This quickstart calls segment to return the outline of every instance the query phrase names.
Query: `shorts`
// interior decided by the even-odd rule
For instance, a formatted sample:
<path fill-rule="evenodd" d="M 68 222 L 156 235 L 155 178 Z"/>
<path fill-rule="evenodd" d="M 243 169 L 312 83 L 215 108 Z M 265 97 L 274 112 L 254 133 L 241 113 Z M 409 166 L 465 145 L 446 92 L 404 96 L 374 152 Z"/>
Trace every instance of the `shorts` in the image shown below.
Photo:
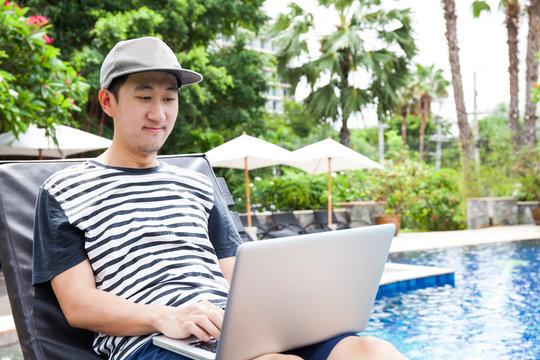
<path fill-rule="evenodd" d="M 299 356 L 305 360 L 326 360 L 332 350 L 339 341 L 349 336 L 355 336 L 357 333 L 346 333 L 316 344 L 315 344 L 285 352 L 285 354 L 291 354 Z M 125 360 L 190 360 L 190 359 L 182 355 L 177 354 L 168 350 L 153 345 L 152 341 L 149 341 L 138 349 Z"/>

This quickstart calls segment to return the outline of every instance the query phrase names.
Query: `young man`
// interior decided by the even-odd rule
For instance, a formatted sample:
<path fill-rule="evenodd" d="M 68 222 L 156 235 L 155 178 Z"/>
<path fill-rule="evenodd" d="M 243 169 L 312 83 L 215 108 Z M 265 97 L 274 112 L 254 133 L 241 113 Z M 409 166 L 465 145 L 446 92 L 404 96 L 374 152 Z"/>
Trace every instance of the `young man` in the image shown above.
<path fill-rule="evenodd" d="M 181 356 L 152 345 L 151 338 L 160 333 L 177 339 L 194 335 L 205 341 L 219 337 L 236 250 L 241 241 L 230 219 L 226 206 L 214 195 L 211 183 L 205 176 L 190 170 L 174 167 L 158 161 L 157 154 L 172 130 L 178 113 L 178 88 L 202 81 L 202 76 L 195 72 L 182 69 L 171 49 L 158 38 L 146 37 L 120 42 L 112 49 L 102 64 L 99 98 L 102 108 L 114 120 L 114 135 L 112 144 L 101 156 L 53 174 L 41 187 L 36 208 L 33 281 L 35 285 L 50 282 L 64 314 L 70 325 L 95 331 L 94 351 L 111 359 L 185 359 Z M 395 359 L 404 358 L 389 343 L 367 337 L 343 336 L 287 354 L 267 354 L 259 359 L 313 358 L 352 359 L 359 358 Z"/>

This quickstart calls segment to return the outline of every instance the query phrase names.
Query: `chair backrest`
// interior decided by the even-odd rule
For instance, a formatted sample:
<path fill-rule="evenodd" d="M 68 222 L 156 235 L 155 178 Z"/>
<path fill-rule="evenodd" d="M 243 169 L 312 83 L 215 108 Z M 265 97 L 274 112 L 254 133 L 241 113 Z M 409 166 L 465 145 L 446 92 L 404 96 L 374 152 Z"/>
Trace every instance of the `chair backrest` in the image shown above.
<path fill-rule="evenodd" d="M 294 213 L 290 212 L 273 212 L 271 216 L 272 216 L 273 223 L 279 227 L 287 228 L 296 232 L 299 234 L 305 234 L 306 232 L 302 225 L 298 221 Z"/>
<path fill-rule="evenodd" d="M 79 159 L 75 160 L 31 161 L 0 163 L 0 261 L 5 278 L 8 294 L 20 344 L 25 359 L 48 360 L 94 360 L 101 359 L 92 350 L 93 332 L 72 328 L 66 321 L 50 286 L 33 287 L 31 283 L 34 210 L 39 187 L 54 172 L 83 160 Z M 176 155 L 160 157 L 162 161 L 184 168 L 189 168 L 203 173 L 209 177 L 213 183 L 217 196 L 224 196 L 209 163 L 204 155 Z M 237 216 L 235 223 L 244 240 L 247 237 Z"/>
<path fill-rule="evenodd" d="M 315 222 L 318 224 L 323 228 L 329 229 L 328 228 L 328 210 L 315 210 L 317 211 L 313 211 Z M 338 220 L 336 215 L 332 210 L 332 222 L 337 228 L 338 229 L 344 229 L 349 228 L 349 225 Z"/>

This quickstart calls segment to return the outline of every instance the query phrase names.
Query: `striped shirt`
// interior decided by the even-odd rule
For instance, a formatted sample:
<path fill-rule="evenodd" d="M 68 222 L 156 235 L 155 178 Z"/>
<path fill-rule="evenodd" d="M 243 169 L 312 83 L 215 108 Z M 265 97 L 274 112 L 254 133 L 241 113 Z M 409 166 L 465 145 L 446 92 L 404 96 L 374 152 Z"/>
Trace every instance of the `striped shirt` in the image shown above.
<path fill-rule="evenodd" d="M 223 216 L 223 206 L 216 206 L 211 181 L 204 175 L 191 170 L 178 168 L 162 162 L 157 167 L 146 169 L 132 169 L 109 167 L 92 160 L 60 171 L 49 178 L 41 187 L 36 208 L 36 222 L 34 240 L 34 260 L 33 283 L 45 283 L 55 276 L 87 259 L 92 267 L 97 288 L 136 303 L 176 306 L 207 300 L 218 305 L 225 304 L 229 285 L 219 269 L 218 258 L 233 256 L 240 241 L 236 231 L 228 227 L 209 235 L 208 226 L 211 216 Z M 121 337 L 97 334 L 94 343 L 94 351 L 115 360 L 124 359 L 153 336 Z M 220 215 L 214 212 L 221 207 Z"/>

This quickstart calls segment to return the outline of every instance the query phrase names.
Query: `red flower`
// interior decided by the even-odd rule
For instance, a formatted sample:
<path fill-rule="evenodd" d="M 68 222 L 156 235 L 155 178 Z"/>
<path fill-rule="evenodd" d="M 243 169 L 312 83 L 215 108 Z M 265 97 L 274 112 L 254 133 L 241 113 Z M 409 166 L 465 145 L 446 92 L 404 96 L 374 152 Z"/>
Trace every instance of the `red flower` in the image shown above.
<path fill-rule="evenodd" d="M 434 214 L 432 214 L 431 217 L 432 220 L 436 220 L 437 216 Z"/>
<path fill-rule="evenodd" d="M 45 41 L 47 44 L 51 44 L 54 40 L 55 39 L 50 37 L 46 34 L 44 34 L 43 37 Z"/>
<path fill-rule="evenodd" d="M 26 24 L 33 25 L 39 25 L 39 27 L 43 27 L 45 25 L 49 23 L 49 20 L 45 17 L 38 15 L 32 15 L 34 16 L 30 16 L 28 20 L 24 23 Z"/>
<path fill-rule="evenodd" d="M 67 79 L 64 81 L 66 85 L 69 85 L 70 83 L 69 79 Z"/>

